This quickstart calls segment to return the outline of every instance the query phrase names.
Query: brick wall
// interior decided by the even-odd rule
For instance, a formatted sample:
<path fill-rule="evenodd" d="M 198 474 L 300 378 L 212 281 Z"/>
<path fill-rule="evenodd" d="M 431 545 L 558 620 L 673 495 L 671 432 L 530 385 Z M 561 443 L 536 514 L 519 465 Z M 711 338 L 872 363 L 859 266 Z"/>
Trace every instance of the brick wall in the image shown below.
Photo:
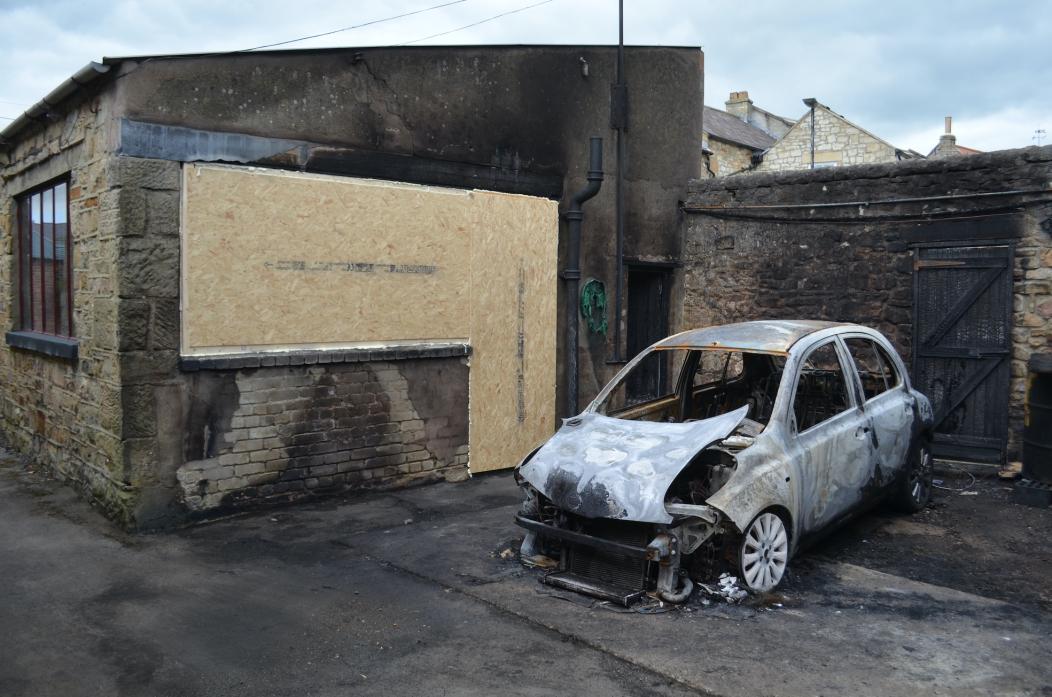
<path fill-rule="evenodd" d="M 254 504 L 267 499 L 289 499 L 312 492 L 399 484 L 466 473 L 468 368 L 462 358 L 428 359 L 260 368 L 232 371 L 202 371 L 188 377 L 191 398 L 187 418 L 186 463 L 176 471 L 183 505 L 196 512 Z"/>
<path fill-rule="evenodd" d="M 122 454 L 122 417 L 118 353 L 116 272 L 119 230 L 110 201 L 112 187 L 109 131 L 105 126 L 109 116 L 109 102 L 92 100 L 72 109 L 63 119 L 25 138 L 0 166 L 0 326 L 5 331 L 18 327 L 15 250 L 15 195 L 59 176 L 68 175 L 73 261 L 73 333 L 78 342 L 78 360 L 72 361 L 0 344 L 0 427 L 10 444 L 81 489 L 115 519 L 125 521 L 132 492 L 126 476 Z"/>
<path fill-rule="evenodd" d="M 933 161 L 918 160 L 891 164 L 701 180 L 690 185 L 685 235 L 683 328 L 762 318 L 805 318 L 860 322 L 887 333 L 909 364 L 912 351 L 913 244 L 935 239 L 983 239 L 990 234 L 1015 244 L 1010 400 L 1010 453 L 1020 448 L 1027 359 L 1034 352 L 1052 352 L 1052 146 Z M 949 196 L 962 198 L 826 208 L 831 203 Z M 968 194 L 1022 190 L 1037 191 L 1033 194 L 970 198 Z"/>
<path fill-rule="evenodd" d="M 895 148 L 822 107 L 815 107 L 815 159 L 817 164 L 834 163 L 839 166 L 893 162 L 897 160 Z M 766 153 L 762 162 L 755 171 L 768 172 L 809 169 L 811 154 L 811 117 L 807 115 Z"/>

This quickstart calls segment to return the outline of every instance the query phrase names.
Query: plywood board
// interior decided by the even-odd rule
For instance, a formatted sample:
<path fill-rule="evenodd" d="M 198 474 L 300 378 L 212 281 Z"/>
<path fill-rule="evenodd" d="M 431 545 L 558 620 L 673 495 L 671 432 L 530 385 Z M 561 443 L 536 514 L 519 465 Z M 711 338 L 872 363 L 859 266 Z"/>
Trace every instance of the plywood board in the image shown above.
<path fill-rule="evenodd" d="M 557 234 L 557 204 L 539 198 L 219 165 L 187 165 L 184 169 L 182 229 L 182 351 L 188 355 L 302 348 L 468 341 L 472 346 L 470 382 L 470 443 L 472 472 L 511 467 L 554 430 Z"/>
<path fill-rule="evenodd" d="M 186 167 L 184 225 L 184 353 L 215 353 L 227 348 L 445 339 L 465 338 L 468 332 L 463 310 L 469 290 L 469 229 L 473 223 L 470 192 L 335 178 L 240 168 L 192 166 Z"/>
<path fill-rule="evenodd" d="M 480 225 L 474 233 L 472 248 L 472 360 L 470 390 L 471 407 L 471 470 L 477 472 L 513 466 L 553 433 L 556 371 L 557 212 L 526 197 L 491 194 L 478 201 Z"/>

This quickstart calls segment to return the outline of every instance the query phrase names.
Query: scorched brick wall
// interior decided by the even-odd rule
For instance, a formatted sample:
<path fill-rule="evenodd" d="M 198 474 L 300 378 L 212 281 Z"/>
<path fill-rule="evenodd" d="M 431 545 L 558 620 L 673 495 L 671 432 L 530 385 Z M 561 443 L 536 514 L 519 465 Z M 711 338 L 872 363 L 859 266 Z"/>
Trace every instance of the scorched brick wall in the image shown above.
<path fill-rule="evenodd" d="M 188 378 L 190 399 L 187 415 L 186 463 L 177 472 L 184 504 L 193 511 L 237 506 L 277 497 L 291 498 L 311 491 L 394 484 L 440 476 L 453 469 L 463 474 L 467 463 L 467 367 L 461 358 L 432 359 L 261 368 L 235 371 L 201 371 Z"/>

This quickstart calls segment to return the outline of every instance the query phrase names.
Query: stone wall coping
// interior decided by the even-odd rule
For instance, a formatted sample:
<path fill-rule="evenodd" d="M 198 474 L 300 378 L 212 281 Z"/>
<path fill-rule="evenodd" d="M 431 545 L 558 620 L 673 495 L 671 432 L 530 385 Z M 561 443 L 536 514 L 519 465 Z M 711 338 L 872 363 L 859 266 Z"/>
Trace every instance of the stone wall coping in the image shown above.
<path fill-rule="evenodd" d="M 773 172 L 748 172 L 726 177 L 693 180 L 688 185 L 688 198 L 719 191 L 744 190 L 783 185 L 846 181 L 894 176 L 898 177 L 1016 166 L 1022 163 L 1052 163 L 1052 144 L 949 158 L 908 160 L 890 163 L 852 165 L 840 167 Z"/>
<path fill-rule="evenodd" d="M 464 343 L 438 345 L 434 344 L 360 348 L 300 350 L 276 352 L 269 351 L 229 354 L 190 356 L 182 356 L 179 360 L 179 368 L 186 373 L 204 370 L 231 370 L 270 367 L 369 362 L 457 357 L 470 356 L 471 345 Z"/>

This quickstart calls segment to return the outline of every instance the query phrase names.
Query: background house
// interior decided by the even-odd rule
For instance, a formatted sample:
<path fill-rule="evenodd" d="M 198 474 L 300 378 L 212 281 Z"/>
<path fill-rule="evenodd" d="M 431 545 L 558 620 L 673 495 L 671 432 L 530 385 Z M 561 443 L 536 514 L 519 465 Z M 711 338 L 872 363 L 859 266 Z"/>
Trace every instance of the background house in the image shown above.
<path fill-rule="evenodd" d="M 726 111 L 705 106 L 703 120 L 703 149 L 708 175 L 720 177 L 741 172 L 753 166 L 765 150 L 772 146 L 778 138 L 788 131 L 794 122 L 755 106 L 746 91 L 732 92 L 725 105 Z"/>
<path fill-rule="evenodd" d="M 874 164 L 921 158 L 919 153 L 898 148 L 848 120 L 828 107 L 808 98 L 805 102 L 810 108 L 775 144 L 764 153 L 762 160 L 754 170 L 758 172 L 770 172 L 865 164 Z"/>

